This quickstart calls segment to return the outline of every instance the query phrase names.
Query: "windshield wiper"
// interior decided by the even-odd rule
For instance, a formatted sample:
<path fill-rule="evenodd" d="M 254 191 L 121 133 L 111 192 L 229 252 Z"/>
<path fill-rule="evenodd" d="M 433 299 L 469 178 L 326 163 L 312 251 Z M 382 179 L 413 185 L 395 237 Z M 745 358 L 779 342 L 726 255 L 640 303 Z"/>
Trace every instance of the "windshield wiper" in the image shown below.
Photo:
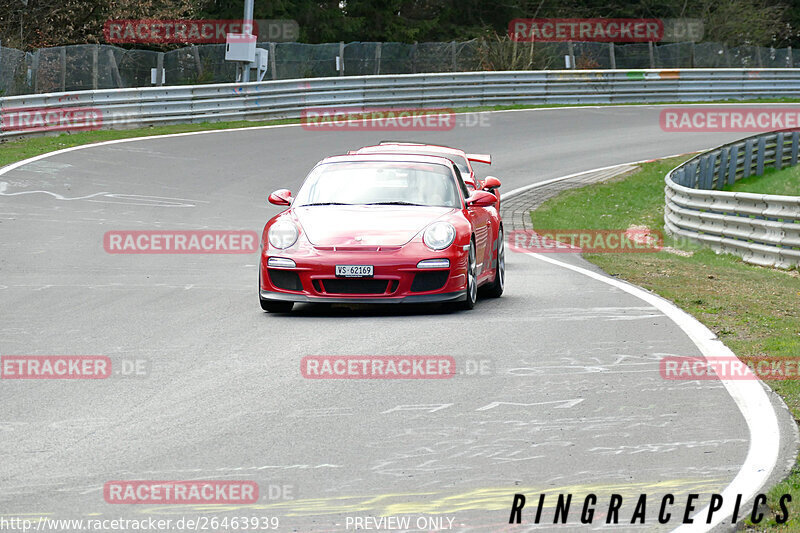
<path fill-rule="evenodd" d="M 419 204 L 401 201 L 389 201 L 385 202 L 376 202 L 364 204 L 365 205 L 404 205 L 417 206 L 421 206 L 424 204 Z"/>
<path fill-rule="evenodd" d="M 317 203 L 313 203 L 303 204 L 304 205 L 298 207 L 312 206 L 316 206 L 335 205 L 353 205 L 355 204 L 351 204 L 339 202 L 315 202 Z"/>

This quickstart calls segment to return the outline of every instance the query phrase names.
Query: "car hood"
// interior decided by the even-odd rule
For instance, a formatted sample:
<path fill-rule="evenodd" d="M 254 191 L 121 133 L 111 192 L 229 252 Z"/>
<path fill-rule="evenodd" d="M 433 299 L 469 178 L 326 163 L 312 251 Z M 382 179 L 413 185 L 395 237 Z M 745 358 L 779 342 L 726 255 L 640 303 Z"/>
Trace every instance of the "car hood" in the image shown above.
<path fill-rule="evenodd" d="M 350 247 L 401 246 L 407 243 L 429 224 L 456 209 L 446 207 L 412 206 L 387 206 L 314 206 L 293 208 L 293 213 L 311 244 L 318 247 L 346 246 Z"/>

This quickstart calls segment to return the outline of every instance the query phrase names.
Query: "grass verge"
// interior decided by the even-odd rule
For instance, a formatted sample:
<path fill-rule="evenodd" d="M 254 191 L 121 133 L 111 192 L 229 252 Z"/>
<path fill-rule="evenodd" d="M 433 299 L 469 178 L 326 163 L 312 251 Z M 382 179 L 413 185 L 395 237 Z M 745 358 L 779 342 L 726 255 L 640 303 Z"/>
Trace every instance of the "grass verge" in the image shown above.
<path fill-rule="evenodd" d="M 752 176 L 738 181 L 732 185 L 726 186 L 724 190 L 728 191 L 766 194 L 789 195 L 795 196 L 800 195 L 800 166 L 794 166 L 779 170 L 771 169 L 766 169 L 762 176 Z"/>
<path fill-rule="evenodd" d="M 585 258 L 610 274 L 646 288 L 672 301 L 702 322 L 739 356 L 797 357 L 800 353 L 800 281 L 797 270 L 787 272 L 748 265 L 737 257 L 697 247 L 670 252 L 668 247 L 677 247 L 677 243 L 665 235 L 665 250 L 653 253 L 628 253 L 584 254 Z M 664 178 L 665 173 L 687 158 L 682 157 L 641 165 L 640 170 L 626 177 L 565 192 L 547 201 L 531 214 L 535 229 L 624 229 L 632 225 L 644 225 L 663 232 Z M 775 511 L 781 494 L 792 494 L 792 502 L 789 506 L 790 521 L 782 525 L 776 524 L 773 516 L 752 528 L 759 531 L 800 531 L 800 463 L 796 462 L 791 475 L 768 492 L 768 505 Z M 767 382 L 786 402 L 796 420 L 800 419 L 800 385 L 797 380 Z"/>

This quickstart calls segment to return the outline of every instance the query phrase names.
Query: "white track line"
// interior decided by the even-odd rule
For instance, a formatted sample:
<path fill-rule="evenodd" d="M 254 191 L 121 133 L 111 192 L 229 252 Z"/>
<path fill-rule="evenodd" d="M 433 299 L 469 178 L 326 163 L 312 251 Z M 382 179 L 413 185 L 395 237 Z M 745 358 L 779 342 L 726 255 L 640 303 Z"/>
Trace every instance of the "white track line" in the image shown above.
<path fill-rule="evenodd" d="M 672 533 L 706 532 L 732 516 L 737 494 L 743 494 L 742 503 L 754 497 L 766 483 L 776 465 L 780 448 L 780 432 L 776 413 L 762 384 L 753 375 L 753 379 L 737 380 L 724 379 L 720 380 L 738 407 L 746 422 L 750 433 L 750 444 L 746 458 L 738 473 L 722 493 L 724 501 L 722 508 L 716 512 L 710 524 L 705 523 L 709 506 L 703 508 L 693 515 L 694 523 L 680 525 Z M 533 252 L 522 252 L 523 254 L 586 276 L 621 290 L 642 300 L 658 309 L 684 331 L 705 357 L 737 357 L 712 332 L 696 319 L 669 301 L 634 285 Z M 642 162 L 637 162 L 591 170 L 530 185 L 510 192 L 504 198 L 526 190 L 579 175 Z"/>

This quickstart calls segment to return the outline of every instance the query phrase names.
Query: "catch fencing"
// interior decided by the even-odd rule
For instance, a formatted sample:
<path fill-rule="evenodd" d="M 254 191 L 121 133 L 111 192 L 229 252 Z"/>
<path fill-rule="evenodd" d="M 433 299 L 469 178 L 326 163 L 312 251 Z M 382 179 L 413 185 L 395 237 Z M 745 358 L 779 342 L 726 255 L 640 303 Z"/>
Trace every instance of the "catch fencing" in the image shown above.
<path fill-rule="evenodd" d="M 489 40 L 472 40 L 461 42 L 396 43 L 364 42 L 318 44 L 259 42 L 257 46 L 270 51 L 266 79 L 273 80 L 322 77 L 449 72 L 522 70 L 539 69 L 544 70 L 564 68 L 566 55 L 573 57 L 572 66 L 579 69 L 734 68 L 800 68 L 800 54 L 789 48 L 771 48 L 751 46 L 728 47 L 717 43 L 642 43 L 620 44 L 591 42 L 525 43 L 493 42 Z M 187 85 L 225 83 L 235 80 L 235 65 L 224 60 L 225 44 L 210 44 L 185 47 L 166 52 L 125 48 L 102 44 L 90 44 L 44 48 L 30 52 L 0 46 L 0 96 L 120 88 L 150 87 L 158 83 L 157 69 L 164 71 L 162 85 Z M 337 70 L 337 57 L 343 57 Z"/>

